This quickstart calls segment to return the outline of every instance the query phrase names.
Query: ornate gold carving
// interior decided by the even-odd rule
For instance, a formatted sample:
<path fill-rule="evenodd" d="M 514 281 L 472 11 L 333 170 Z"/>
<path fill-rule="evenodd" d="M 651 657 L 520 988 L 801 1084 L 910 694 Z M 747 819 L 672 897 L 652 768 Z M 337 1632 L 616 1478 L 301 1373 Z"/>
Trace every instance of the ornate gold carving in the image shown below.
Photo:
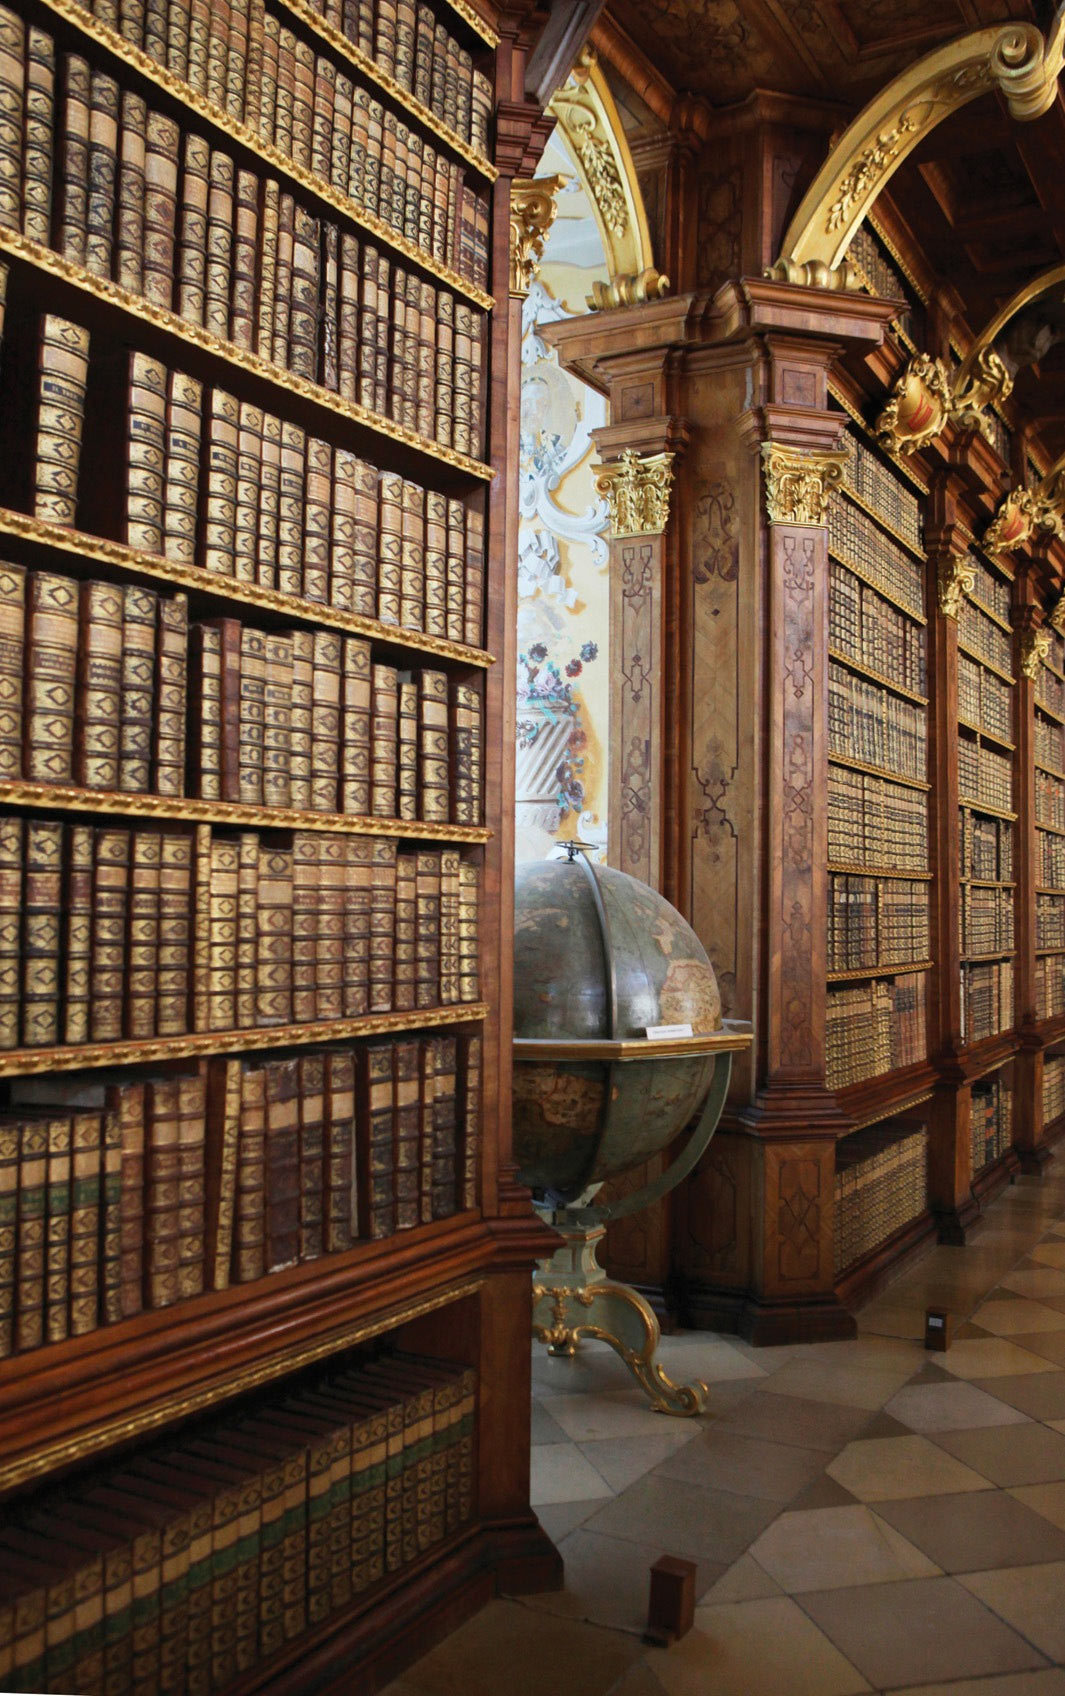
<path fill-rule="evenodd" d="M 1033 627 L 1022 631 L 1020 641 L 1020 669 L 1027 678 L 1034 680 L 1037 676 L 1041 666 L 1049 657 L 1052 639 L 1051 631 L 1043 627 Z"/>
<path fill-rule="evenodd" d="M 486 309 L 494 304 L 492 298 L 368 211 L 310 172 L 201 94 L 78 4 L 76 0 L 44 0 L 49 9 L 74 24 L 84 34 L 104 43 L 109 50 L 135 67 L 144 76 L 200 114 L 283 173 L 288 175 L 380 240 L 414 260 Z M 291 0 L 289 10 L 344 58 L 354 61 L 362 73 L 403 105 L 437 137 L 493 181 L 498 174 L 494 167 L 481 157 L 329 23 L 304 0 Z"/>
<path fill-rule="evenodd" d="M 1065 635 L 1065 593 L 1063 593 L 1056 602 L 1049 615 L 1048 621 L 1051 628 L 1059 635 Z"/>
<path fill-rule="evenodd" d="M 191 323 L 108 280 L 99 277 L 15 231 L 0 228 L 0 253 L 6 252 L 123 311 L 264 380 L 283 393 L 296 393 L 336 416 L 351 419 L 375 433 L 406 444 L 430 458 L 452 465 L 489 483 L 496 474 L 490 466 L 441 445 L 262 358 Z"/>
<path fill-rule="evenodd" d="M 993 87 L 1000 89 L 1014 118 L 1025 122 L 1046 113 L 1053 101 L 1065 49 L 1065 13 L 1059 14 L 1046 41 L 1035 26 L 1010 22 L 979 29 L 934 50 L 906 68 L 863 108 L 830 152 L 791 221 L 778 258 L 767 274 L 788 281 L 810 282 L 815 286 L 856 286 L 854 276 L 827 285 L 824 279 L 838 272 L 855 232 L 884 185 L 923 138 L 950 114 Z"/>
<path fill-rule="evenodd" d="M 766 504 L 770 523 L 821 527 L 826 524 L 829 500 L 833 492 L 842 483 L 845 460 L 843 453 L 805 451 L 773 442 L 764 442 L 761 447 L 765 479 Z"/>
<path fill-rule="evenodd" d="M 566 179 L 561 174 L 540 178 L 512 180 L 510 195 L 510 295 L 522 297 L 527 293 L 539 265 L 547 235 L 557 213 L 556 195 Z"/>
<path fill-rule="evenodd" d="M 891 397 L 876 421 L 876 436 L 890 451 L 908 453 L 924 445 L 939 433 L 951 412 L 951 376 L 944 363 L 925 354 L 919 354 L 912 358 L 894 386 Z"/>
<path fill-rule="evenodd" d="M 596 489 L 609 501 L 611 516 L 611 533 L 615 538 L 662 533 L 668 523 L 670 494 L 673 476 L 673 454 L 668 452 L 642 458 L 632 449 L 626 449 L 618 461 L 604 465 L 596 478 Z"/>
<path fill-rule="evenodd" d="M 204 1054 L 245 1052 L 269 1047 L 299 1045 L 432 1026 L 482 1021 L 489 1013 L 486 1003 L 458 1003 L 434 1008 L 367 1015 L 344 1020 L 224 1031 L 195 1032 L 182 1036 L 98 1044 L 0 1051 L 0 1077 L 179 1059 Z"/>
<path fill-rule="evenodd" d="M 0 1493 L 6 1493 L 24 1482 L 82 1460 L 95 1453 L 168 1425 L 318 1362 L 379 1334 L 479 1292 L 486 1281 L 478 1276 L 433 1291 L 430 1295 L 379 1310 L 372 1316 L 332 1330 L 324 1337 L 276 1351 L 268 1359 L 230 1374 L 213 1383 L 142 1404 L 135 1413 L 103 1420 L 79 1431 L 76 1436 L 54 1441 L 0 1464 Z"/>
<path fill-rule="evenodd" d="M 658 1412 L 689 1418 L 705 1411 L 709 1393 L 706 1383 L 696 1378 L 689 1386 L 674 1383 L 654 1358 L 661 1338 L 658 1320 L 644 1298 L 628 1286 L 609 1281 L 570 1286 L 533 1281 L 533 1333 L 553 1354 L 572 1358 L 582 1335 L 607 1342 L 625 1363 Z"/>
<path fill-rule="evenodd" d="M 221 591 L 227 601 L 238 601 L 257 608 L 265 608 L 323 627 L 341 629 L 484 668 L 495 662 L 487 652 L 420 632 L 404 630 L 356 614 L 229 578 L 214 580 L 203 567 L 189 566 L 113 542 L 0 507 L 0 533 L 19 537 L 75 556 L 202 592 Z"/>
<path fill-rule="evenodd" d="M 975 585 L 975 569 L 963 555 L 952 555 L 940 563 L 937 585 L 939 605 L 942 613 L 957 620 L 959 615 L 963 596 L 971 595 Z"/>
<path fill-rule="evenodd" d="M 1060 537 L 1065 535 L 1065 454 L 1050 467 L 1034 489 L 1019 487 L 1011 489 L 1003 499 L 983 540 L 984 547 L 992 552 L 1002 552 L 1022 547 L 1030 541 L 1037 530 Z"/>
<path fill-rule="evenodd" d="M 620 115 L 592 47 L 584 47 L 567 82 L 553 95 L 549 105 L 565 136 L 593 210 L 605 250 L 610 284 L 596 283 L 586 303 L 592 310 L 635 304 L 663 296 L 670 284 L 655 268 L 650 234 L 637 174 Z"/>

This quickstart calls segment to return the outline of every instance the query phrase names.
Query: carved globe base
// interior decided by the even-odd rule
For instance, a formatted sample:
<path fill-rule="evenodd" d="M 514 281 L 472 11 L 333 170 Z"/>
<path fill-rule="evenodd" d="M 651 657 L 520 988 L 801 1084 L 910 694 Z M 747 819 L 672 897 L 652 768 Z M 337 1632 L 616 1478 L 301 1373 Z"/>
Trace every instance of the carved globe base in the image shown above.
<path fill-rule="evenodd" d="M 533 1332 L 553 1356 L 573 1357 L 582 1335 L 605 1341 L 619 1354 L 656 1411 L 686 1418 L 705 1412 L 709 1387 L 699 1379 L 688 1385 L 675 1385 L 655 1358 L 661 1337 L 658 1320 L 647 1301 L 630 1287 L 610 1281 L 597 1259 L 598 1246 L 606 1232 L 603 1226 L 577 1227 L 554 1215 L 552 1222 L 565 1239 L 550 1261 L 541 1262 L 533 1286 Z"/>

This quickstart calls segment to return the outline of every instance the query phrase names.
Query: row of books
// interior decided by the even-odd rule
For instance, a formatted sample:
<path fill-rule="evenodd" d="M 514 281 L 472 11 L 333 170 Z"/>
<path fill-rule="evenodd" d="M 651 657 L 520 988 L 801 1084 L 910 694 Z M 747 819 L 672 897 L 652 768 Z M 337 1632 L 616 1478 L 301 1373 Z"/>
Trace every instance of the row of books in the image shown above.
<path fill-rule="evenodd" d="M 970 548 L 965 565 L 974 572 L 974 585 L 971 593 L 972 599 L 992 613 L 1001 623 L 1008 626 L 1010 622 L 1012 601 L 1012 579 L 1001 570 L 995 568 L 977 551 Z"/>
<path fill-rule="evenodd" d="M 839 1089 L 923 1060 L 927 1054 L 927 1008 L 926 973 L 904 973 L 894 978 L 853 986 L 829 986 L 826 999 L 826 1082 L 829 1088 Z"/>
<path fill-rule="evenodd" d="M 1065 947 L 1065 895 L 1038 893 L 1036 897 L 1036 947 L 1040 949 L 1046 948 Z"/>
<path fill-rule="evenodd" d="M 876 868 L 891 867 L 901 872 L 920 872 L 928 870 L 928 801 L 923 793 L 869 773 L 862 773 L 843 766 L 828 766 L 827 817 L 829 862 L 839 864 L 867 864 Z"/>
<path fill-rule="evenodd" d="M 310 832 L 216 834 L 208 824 L 190 829 L 127 828 L 12 816 L 0 820 L 0 1048 L 41 1047 L 319 1021 L 477 1000 L 477 869 L 455 850 L 398 852 L 393 840 Z"/>
<path fill-rule="evenodd" d="M 1065 782 L 1037 768 L 1034 775 L 1035 824 L 1065 830 Z"/>
<path fill-rule="evenodd" d="M 958 713 L 967 723 L 1009 741 L 1013 740 L 1013 688 L 996 675 L 964 653 L 958 652 Z"/>
<path fill-rule="evenodd" d="M 979 814 L 962 807 L 960 814 L 960 877 L 990 881 L 1012 882 L 1013 872 L 1013 844 L 1014 828 L 1010 821 Z"/>
<path fill-rule="evenodd" d="M 925 781 L 927 774 L 927 715 L 925 709 L 894 695 L 871 682 L 855 676 L 836 663 L 829 662 L 828 727 L 830 756 L 852 759 L 909 778 Z"/>
<path fill-rule="evenodd" d="M 1014 966 L 1012 960 L 990 962 L 962 963 L 960 970 L 961 984 L 961 1033 L 964 1043 L 974 1043 L 1012 1028 L 1014 1023 Z"/>
<path fill-rule="evenodd" d="M 202 799 L 467 825 L 479 823 L 483 768 L 481 699 L 476 689 L 434 669 L 400 674 L 395 667 L 373 664 L 369 642 L 328 631 L 263 632 L 229 618 L 192 626 L 190 784 Z"/>
<path fill-rule="evenodd" d="M 881 1243 L 926 1211 L 928 1126 L 899 1125 L 889 1121 L 860 1130 L 837 1142 L 834 1188 L 834 1261 L 837 1274 L 877 1248 Z"/>
<path fill-rule="evenodd" d="M 993 888 L 964 883 L 960 889 L 959 918 L 959 944 L 962 957 L 999 953 L 1013 949 L 1015 936 L 1014 914 L 1015 898 L 1013 889 Z"/>
<path fill-rule="evenodd" d="M 1065 1114 L 1065 1055 L 1048 1055 L 1044 1058 L 1043 1079 L 1043 1127 L 1048 1127 Z"/>
<path fill-rule="evenodd" d="M 830 873 L 828 896 L 828 934 L 827 957 L 829 971 L 879 967 L 928 960 L 930 951 L 929 928 L 929 883 Z"/>
<path fill-rule="evenodd" d="M 190 1063 L 183 1072 L 144 1079 L 44 1075 L 12 1083 L 8 1107 L 0 1115 L 0 1356 L 32 1350 L 124 1319 L 351 1248 L 476 1206 L 480 1131 L 480 1036 L 402 1038 L 252 1062 L 236 1058 Z"/>
<path fill-rule="evenodd" d="M 919 618 L 925 615 L 924 568 L 885 533 L 868 514 L 849 501 L 836 499 L 829 505 L 828 524 L 829 549 L 832 556 Z"/>
<path fill-rule="evenodd" d="M 830 561 L 829 640 L 832 649 L 912 693 L 924 695 L 927 687 L 924 626 L 916 623 L 838 562 Z"/>
<path fill-rule="evenodd" d="M 844 475 L 846 484 L 862 502 L 879 516 L 915 550 L 922 551 L 921 503 L 914 490 L 879 455 L 865 440 L 854 426 L 849 426 L 840 445 L 845 456 Z"/>
<path fill-rule="evenodd" d="M 1013 1093 L 1010 1085 L 997 1076 L 978 1080 L 971 1087 L 971 1145 L 972 1171 L 974 1175 L 1004 1155 L 1012 1145 L 1012 1121 Z"/>
<path fill-rule="evenodd" d="M 411 480 L 385 471 L 221 390 L 204 391 L 200 383 L 140 353 L 118 354 L 121 371 L 93 375 L 117 375 L 112 408 L 98 391 L 95 400 L 128 438 L 124 487 L 110 489 L 91 434 L 83 447 L 83 423 L 90 372 L 88 333 L 65 320 L 46 314 L 42 321 L 36 443 L 32 490 L 9 484 L 9 498 L 52 523 L 112 534 L 114 508 L 124 513 L 120 539 L 131 547 L 231 578 L 446 639 L 480 645 L 484 523 L 481 511 Z M 98 366 L 116 364 L 104 354 Z"/>
<path fill-rule="evenodd" d="M 260 108 L 246 115 L 251 127 L 288 157 L 435 258 L 483 287 L 487 272 L 488 203 L 464 182 L 464 170 L 357 83 L 272 17 L 265 19 Z M 116 214 L 116 184 L 129 186 L 130 174 L 160 140 L 159 120 L 139 95 L 78 55 L 57 55 L 53 37 L 4 8 L 0 10 L 0 58 L 4 69 L 6 142 L 0 179 L 0 221 L 104 275 L 112 276 L 108 252 Z M 240 173 L 229 156 L 190 131 L 182 137 L 182 241 L 199 226 L 202 250 L 213 253 L 229 224 Z M 188 80 L 189 5 L 172 4 L 169 20 L 123 1 L 119 26 L 150 21 L 152 41 L 166 63 L 166 24 L 172 22 L 175 73 Z M 70 202 L 87 202 L 87 218 L 70 217 Z M 251 177 L 240 199 L 245 205 L 258 198 Z M 72 155 L 87 154 L 88 169 L 79 175 Z M 132 206 L 127 193 L 117 203 L 127 219 Z M 62 202 L 55 223 L 50 215 L 53 201 Z M 221 9 L 208 15 L 226 27 Z M 208 62 L 217 79 L 218 57 Z M 148 172 L 154 191 L 159 173 Z"/>
<path fill-rule="evenodd" d="M 0 1636 L 0 1677 L 6 1690 L 148 1691 L 201 1696 L 226 1688 L 303 1632 L 340 1614 L 369 1587 L 405 1568 L 463 1526 L 473 1512 L 477 1387 L 474 1369 L 398 1351 L 371 1357 L 347 1356 L 316 1373 L 229 1408 L 118 1461 L 85 1472 L 7 1513 L 0 1540 L 4 1630 Z"/>
<path fill-rule="evenodd" d="M 924 305 L 910 281 L 870 224 L 864 222 L 856 231 L 848 252 L 848 258 L 860 271 L 870 292 L 880 298 L 904 303 L 897 318 L 892 320 L 892 327 L 904 340 L 904 345 L 911 350 L 925 344 L 926 313 Z"/>
<path fill-rule="evenodd" d="M 1065 683 L 1059 671 L 1052 668 L 1052 664 L 1043 663 L 1038 670 L 1035 685 L 1035 703 L 1056 716 L 1060 720 L 1065 718 Z M 1052 650 L 1053 665 L 1061 666 L 1062 662 L 1060 638 L 1055 658 Z"/>
<path fill-rule="evenodd" d="M 961 734 L 958 740 L 958 775 L 959 793 L 963 801 L 978 804 L 982 803 L 1006 811 L 1012 810 L 1013 792 L 1013 769 L 1011 757 Z"/>
<path fill-rule="evenodd" d="M 963 598 L 958 617 L 958 643 L 972 657 L 986 661 L 1008 676 L 1012 676 L 1012 638 L 1010 632 L 1002 628 L 969 598 Z"/>
<path fill-rule="evenodd" d="M 1065 837 L 1047 831 L 1037 830 L 1035 839 L 1036 843 L 1036 879 L 1039 884 L 1048 887 L 1065 889 Z"/>
<path fill-rule="evenodd" d="M 1056 721 L 1047 718 L 1037 711 L 1033 717 L 1035 762 L 1059 773 L 1065 772 L 1065 727 Z"/>
<path fill-rule="evenodd" d="M 1065 1013 L 1065 957 L 1058 955 L 1036 957 L 1034 975 L 1034 994 L 1036 1017 L 1041 1021 L 1050 1019 Z"/>

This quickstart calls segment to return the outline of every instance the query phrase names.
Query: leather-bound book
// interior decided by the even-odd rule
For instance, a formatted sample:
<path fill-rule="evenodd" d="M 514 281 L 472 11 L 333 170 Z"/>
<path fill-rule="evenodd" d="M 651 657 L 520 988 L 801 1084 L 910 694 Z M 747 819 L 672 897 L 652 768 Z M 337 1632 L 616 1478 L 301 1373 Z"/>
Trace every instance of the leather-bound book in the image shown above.
<path fill-rule="evenodd" d="M 256 1023 L 260 1026 L 286 1025 L 292 1022 L 292 924 L 293 856 L 291 849 L 276 848 L 261 842 L 259 864 L 259 889 Z"/>
<path fill-rule="evenodd" d="M 55 1045 L 60 1039 L 60 1013 L 61 995 L 60 972 L 63 882 L 63 826 L 59 822 L 33 818 L 26 820 L 23 890 L 22 974 L 22 1046 L 43 1047 Z"/>
<path fill-rule="evenodd" d="M 415 855 L 399 853 L 396 860 L 396 875 L 393 956 L 393 1004 L 398 1011 L 409 1011 L 415 1007 L 415 948 L 417 893 Z"/>
<path fill-rule="evenodd" d="M 319 863 L 316 983 L 316 1018 L 320 1023 L 343 1018 L 344 961 L 344 910 L 347 863 L 346 839 L 342 834 L 320 833 L 319 838 Z"/>
<path fill-rule="evenodd" d="M 239 457 L 239 404 L 236 398 L 219 390 L 211 392 L 208 413 L 207 476 L 203 560 L 206 569 L 232 578 L 235 568 L 235 541 L 236 503 Z"/>
<path fill-rule="evenodd" d="M 307 443 L 305 432 L 294 424 L 283 422 L 281 428 L 277 587 L 284 593 L 296 596 L 302 596 L 303 529 Z"/>
<path fill-rule="evenodd" d="M 90 987 L 90 1037 L 93 1042 L 116 1040 L 122 1036 L 126 956 L 126 940 L 130 854 L 130 830 L 108 827 L 96 828 L 94 853 L 91 974 Z"/>
<path fill-rule="evenodd" d="M 258 527 L 256 549 L 256 580 L 260 586 L 272 589 L 278 587 L 278 553 L 281 470 L 281 422 L 274 414 L 263 413 L 258 499 Z"/>
<path fill-rule="evenodd" d="M 373 846 L 370 839 L 352 835 L 345 839 L 344 932 L 343 963 L 343 1018 L 351 1018 L 365 1014 L 369 1008 L 371 905 Z"/>
<path fill-rule="evenodd" d="M 204 1201 L 205 1219 L 205 1283 L 207 1288 L 216 1290 L 229 1288 L 233 1253 L 238 1154 L 241 1113 L 243 1065 L 239 1058 L 217 1058 L 208 1063 L 206 1115 Z"/>
<path fill-rule="evenodd" d="M 191 911 L 193 864 L 192 838 L 186 830 L 161 831 L 157 1002 L 157 1031 L 160 1036 L 184 1035 L 189 1029 L 189 994 L 192 934 Z"/>
<path fill-rule="evenodd" d="M 311 807 L 314 811 L 337 812 L 338 803 L 341 663 L 343 640 L 337 631 L 315 631 L 314 636 L 313 706 L 313 727 L 311 757 Z"/>
<path fill-rule="evenodd" d="M 48 1343 L 63 1341 L 69 1333 L 71 1297 L 70 1267 L 72 1192 L 72 1120 L 70 1115 L 58 1114 L 46 1120 L 47 1148 L 45 1226 L 44 1340 Z"/>
<path fill-rule="evenodd" d="M 306 1261 L 319 1258 L 324 1251 L 325 1161 L 325 1057 L 320 1051 L 310 1051 L 299 1057 L 299 1260 Z"/>
<path fill-rule="evenodd" d="M 252 1029 L 256 1023 L 258 932 L 259 837 L 256 831 L 241 832 L 239 847 L 237 931 L 236 1019 L 239 1029 Z"/>
<path fill-rule="evenodd" d="M 19 1047 L 20 1035 L 21 945 L 23 879 L 24 821 L 18 816 L 0 818 L 0 1049 L 13 1049 Z"/>
<path fill-rule="evenodd" d="M 237 1173 L 233 1277 L 236 1282 L 248 1282 L 263 1276 L 265 1269 L 264 1171 L 265 1151 L 265 1089 L 266 1067 L 250 1066 L 243 1071 Z"/>
<path fill-rule="evenodd" d="M 85 256 L 85 267 L 96 276 L 108 279 L 112 276 L 114 229 L 116 216 L 118 131 L 120 107 L 119 87 L 114 77 L 94 68 L 91 73 Z"/>
<path fill-rule="evenodd" d="M 54 160 L 56 59 L 54 40 L 47 32 L 31 24 L 26 33 L 25 129 L 22 171 L 22 233 L 45 246 L 50 245 Z M 0 182 L 7 182 L 3 161 L 10 157 L 9 150 L 14 139 L 12 115 L 5 111 L 5 117 L 0 123 Z M 0 23 L 0 64 L 6 91 L 13 88 L 7 74 L 8 61 L 6 43 L 10 27 L 6 15 Z M 0 222 L 4 222 L 5 189 L 0 185 Z"/>
<path fill-rule="evenodd" d="M 326 605 L 330 599 L 331 502 L 333 471 L 333 453 L 329 443 L 311 436 L 306 443 L 306 470 L 304 510 L 303 563 L 301 591 L 303 598 Z"/>
<path fill-rule="evenodd" d="M 293 661 L 293 633 L 266 632 L 264 638 L 265 677 L 262 796 L 265 806 L 287 808 L 291 806 L 291 736 Z"/>
<path fill-rule="evenodd" d="M 235 232 L 232 251 L 232 308 L 230 334 L 236 345 L 251 351 L 255 345 L 256 318 L 257 256 L 260 249 L 259 234 L 259 180 L 253 171 L 239 168 L 236 173 L 235 196 Z"/>
<path fill-rule="evenodd" d="M 158 609 L 155 705 L 155 733 L 153 755 L 154 790 L 161 796 L 181 797 L 184 793 L 186 760 L 187 678 L 188 664 L 188 598 L 184 593 L 160 597 Z"/>
<path fill-rule="evenodd" d="M 120 738 L 122 654 L 124 613 L 122 588 L 106 582 L 93 581 L 80 584 L 80 619 L 75 719 L 74 780 L 85 788 L 117 790 Z"/>
<path fill-rule="evenodd" d="M 290 805 L 297 810 L 310 810 L 312 797 L 312 775 L 311 771 L 314 705 L 314 632 L 298 628 L 291 633 L 293 656 L 290 725 Z"/>
<path fill-rule="evenodd" d="M 158 597 L 154 591 L 131 584 L 118 591 L 121 598 L 119 683 L 117 789 L 129 793 L 145 793 L 150 789 L 151 775 L 152 736 L 156 691 L 155 664 Z"/>
<path fill-rule="evenodd" d="M 341 792 L 340 796 L 341 812 L 354 814 L 369 813 L 370 807 L 372 665 L 370 644 L 362 638 L 346 637 L 343 643 L 342 690 Z"/>
<path fill-rule="evenodd" d="M 199 501 L 202 418 L 202 387 L 199 381 L 178 372 L 169 372 L 168 378 L 166 460 L 164 491 L 163 551 L 166 558 L 188 565 L 195 563 Z"/>
<path fill-rule="evenodd" d="M 245 625 L 241 631 L 240 668 L 239 771 L 239 798 L 242 803 L 258 805 L 263 803 L 263 759 L 266 683 L 266 640 L 263 632 Z"/>
<path fill-rule="evenodd" d="M 370 934 L 370 1012 L 389 1011 L 393 1005 L 394 944 L 397 858 L 395 842 L 375 837 L 372 841 L 371 868 Z"/>
<path fill-rule="evenodd" d="M 262 409 L 242 400 L 239 407 L 238 461 L 235 513 L 234 562 L 235 576 L 238 582 L 260 582 L 258 570 L 259 502 L 263 476 L 263 435 L 264 415 Z"/>
<path fill-rule="evenodd" d="M 36 446 L 34 511 L 37 517 L 64 526 L 73 526 L 76 516 L 79 466 L 82 439 L 89 354 L 89 332 L 81 326 L 47 313 L 42 320 L 39 360 L 40 380 Z"/>
<path fill-rule="evenodd" d="M 237 841 L 231 838 L 215 837 L 211 844 L 209 994 L 210 998 L 210 1029 L 224 1031 L 236 1028 L 236 976 L 239 851 Z"/>
<path fill-rule="evenodd" d="M 319 865 L 319 839 L 317 833 L 298 830 L 293 837 L 292 937 L 292 1013 L 295 1022 L 312 1023 L 316 1016 L 316 987 Z"/>
<path fill-rule="evenodd" d="M 235 208 L 235 169 L 233 159 L 221 150 L 213 149 L 210 160 L 207 226 L 207 250 L 205 274 L 205 322 L 207 329 L 222 339 L 228 339 L 230 334 L 230 297 L 233 279 L 233 239 Z"/>
<path fill-rule="evenodd" d="M 147 107 L 143 97 L 127 89 L 121 91 L 117 184 L 117 216 L 115 236 L 116 279 L 120 285 L 134 294 L 143 291 L 146 161 Z"/>
<path fill-rule="evenodd" d="M 357 1219 L 357 1199 L 354 1190 L 355 1074 L 354 1052 L 350 1050 L 327 1050 L 324 1056 L 325 1078 L 324 1250 L 328 1253 L 344 1252 L 351 1247 Z"/>
<path fill-rule="evenodd" d="M 147 118 L 145 155 L 144 244 L 143 290 L 149 303 L 169 309 L 173 305 L 174 289 L 178 173 L 180 158 L 180 131 L 176 122 L 160 113 L 149 110 Z"/>
<path fill-rule="evenodd" d="M 183 137 L 177 260 L 178 276 L 176 310 L 183 319 L 199 325 L 205 324 L 209 185 L 210 181 L 211 151 L 209 141 L 191 131 Z"/>
<path fill-rule="evenodd" d="M 417 1007 L 431 1007 L 440 1003 L 440 929 L 441 859 L 439 851 L 421 851 L 416 856 L 415 997 Z"/>
<path fill-rule="evenodd" d="M 296 1263 L 299 1257 L 299 1093 L 298 1060 L 288 1059 L 271 1062 L 266 1068 L 266 1117 L 264 1173 L 265 1263 L 267 1271 L 275 1271 Z"/>
<path fill-rule="evenodd" d="M 205 800 L 221 800 L 221 679 L 222 663 L 221 632 L 216 625 L 193 624 L 190 629 L 190 726 L 189 771 L 193 793 Z"/>
<path fill-rule="evenodd" d="M 161 834 L 154 830 L 142 829 L 134 832 L 131 846 L 126 979 L 126 1034 L 133 1039 L 145 1039 L 156 1034 L 158 981 Z"/>
<path fill-rule="evenodd" d="M 163 553 L 167 394 L 168 372 L 162 363 L 141 353 L 133 353 L 129 360 L 127 478 L 125 539 L 130 547 L 157 555 Z"/>

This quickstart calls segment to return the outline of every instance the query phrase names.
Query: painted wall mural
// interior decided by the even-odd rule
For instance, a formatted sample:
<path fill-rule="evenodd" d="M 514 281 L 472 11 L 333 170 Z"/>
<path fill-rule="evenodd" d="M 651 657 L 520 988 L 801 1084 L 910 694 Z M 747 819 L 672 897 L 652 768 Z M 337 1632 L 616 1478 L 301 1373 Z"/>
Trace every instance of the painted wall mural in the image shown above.
<path fill-rule="evenodd" d="M 564 138 L 557 129 L 544 152 L 538 174 L 566 176 L 539 270 L 523 305 L 519 500 L 517 737 L 516 742 L 516 850 L 519 861 L 548 857 L 558 839 L 578 837 L 604 855 L 607 835 L 609 701 L 608 648 L 609 592 L 606 502 L 594 490 L 599 462 L 589 431 L 607 422 L 604 398 L 563 370 L 538 333 L 539 326 L 583 313 L 592 282 L 608 278 L 606 259 L 590 205 L 578 181 Z"/>

